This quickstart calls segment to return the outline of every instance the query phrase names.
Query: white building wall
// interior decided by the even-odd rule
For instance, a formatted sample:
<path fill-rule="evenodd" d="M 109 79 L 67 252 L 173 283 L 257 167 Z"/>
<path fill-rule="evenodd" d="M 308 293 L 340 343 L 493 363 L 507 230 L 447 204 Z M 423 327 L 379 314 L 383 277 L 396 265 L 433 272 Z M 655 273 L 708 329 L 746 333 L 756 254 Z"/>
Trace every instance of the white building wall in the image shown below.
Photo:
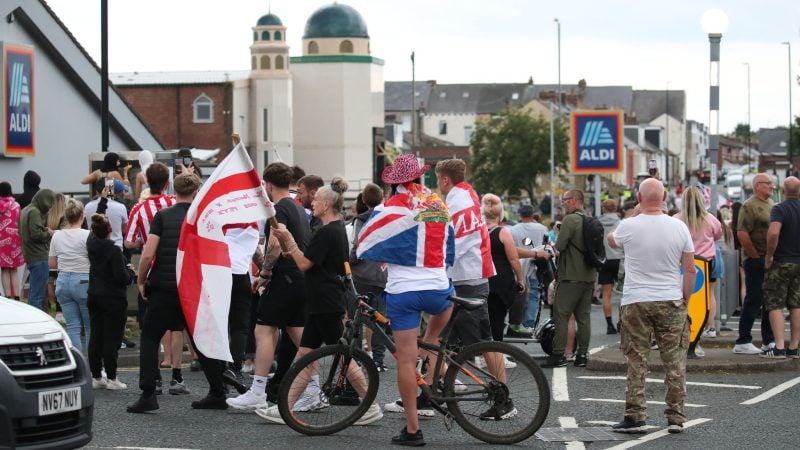
<path fill-rule="evenodd" d="M 475 128 L 476 114 L 428 114 L 423 119 L 422 131 L 428 135 L 460 146 L 469 145 L 469 140 L 465 138 L 465 127 L 472 127 L 473 133 Z M 447 122 L 447 134 L 439 134 L 441 121 Z"/>
<path fill-rule="evenodd" d="M 293 80 L 289 78 L 276 78 L 268 79 L 256 78 L 251 80 L 250 113 L 250 120 L 251 144 L 256 150 L 256 161 L 257 170 L 261 171 L 267 165 L 272 162 L 280 161 L 293 166 L 296 160 L 293 145 Z M 264 108 L 267 108 L 267 135 L 264 134 Z"/>
<path fill-rule="evenodd" d="M 673 117 L 662 114 L 649 124 L 664 128 L 662 136 L 668 146 L 670 152 L 674 157 L 678 157 L 678 167 L 671 168 L 671 172 L 677 173 L 679 179 L 683 178 L 683 175 L 686 169 L 686 129 L 685 124 Z M 668 135 L 666 131 L 668 127 L 669 130 Z M 669 122 L 667 128 L 667 117 Z"/>

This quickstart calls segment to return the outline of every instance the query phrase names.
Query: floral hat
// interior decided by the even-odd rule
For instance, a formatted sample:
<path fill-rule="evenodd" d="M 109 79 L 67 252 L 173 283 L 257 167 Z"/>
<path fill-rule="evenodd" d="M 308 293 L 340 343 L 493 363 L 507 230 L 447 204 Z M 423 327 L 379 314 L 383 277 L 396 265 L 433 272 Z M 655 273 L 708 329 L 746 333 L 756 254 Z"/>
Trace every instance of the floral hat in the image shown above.
<path fill-rule="evenodd" d="M 431 166 L 427 164 L 420 167 L 417 158 L 411 154 L 402 154 L 397 157 L 392 165 L 384 168 L 381 177 L 382 181 L 389 184 L 400 184 L 413 181 L 429 170 Z"/>

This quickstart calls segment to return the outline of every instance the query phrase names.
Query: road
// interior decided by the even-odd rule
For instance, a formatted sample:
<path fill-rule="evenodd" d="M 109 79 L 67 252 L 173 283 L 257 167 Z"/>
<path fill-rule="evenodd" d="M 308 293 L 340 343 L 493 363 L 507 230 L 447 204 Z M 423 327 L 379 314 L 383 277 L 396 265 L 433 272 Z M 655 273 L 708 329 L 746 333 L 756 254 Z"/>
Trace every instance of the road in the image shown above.
<path fill-rule="evenodd" d="M 386 413 L 384 419 L 367 427 L 352 427 L 333 436 L 311 438 L 297 434 L 285 426 L 268 424 L 254 414 L 229 411 L 198 411 L 190 409 L 190 402 L 203 396 L 207 387 L 202 374 L 185 371 L 186 382 L 193 394 L 187 396 L 159 396 L 161 409 L 152 414 L 138 415 L 125 413 L 125 406 L 136 399 L 138 372 L 132 368 L 120 372 L 120 378 L 130 384 L 130 390 L 121 392 L 97 391 L 94 424 L 94 438 L 87 448 L 147 448 L 216 449 L 266 447 L 312 449 L 331 448 L 390 448 L 389 439 L 405 425 L 401 414 Z M 648 434 L 626 441 L 570 442 L 565 446 L 570 449 L 592 448 L 596 449 L 636 447 L 640 449 L 727 448 L 797 448 L 792 431 L 798 426 L 797 407 L 800 402 L 800 371 L 780 371 L 771 373 L 689 373 L 688 382 L 687 414 L 692 425 L 679 435 L 669 435 L 664 432 L 663 404 L 650 404 L 648 424 L 654 427 Z M 543 427 L 599 427 L 604 430 L 622 418 L 625 384 L 622 373 L 605 373 L 569 366 L 561 369 L 545 369 L 554 396 L 549 416 Z M 428 446 L 463 449 L 489 447 L 459 429 L 447 430 L 441 416 L 423 420 L 421 424 Z M 607 336 L 600 306 L 593 306 L 592 348 L 618 344 L 617 336 Z M 379 401 L 383 404 L 398 399 L 392 361 L 388 361 L 391 370 L 382 374 Z M 664 388 L 660 380 L 664 376 L 655 372 L 647 384 L 648 401 L 663 402 Z M 519 445 L 534 448 L 564 448 L 563 442 L 546 442 L 533 437 Z M 536 358 L 545 357 L 537 343 L 520 346 Z"/>

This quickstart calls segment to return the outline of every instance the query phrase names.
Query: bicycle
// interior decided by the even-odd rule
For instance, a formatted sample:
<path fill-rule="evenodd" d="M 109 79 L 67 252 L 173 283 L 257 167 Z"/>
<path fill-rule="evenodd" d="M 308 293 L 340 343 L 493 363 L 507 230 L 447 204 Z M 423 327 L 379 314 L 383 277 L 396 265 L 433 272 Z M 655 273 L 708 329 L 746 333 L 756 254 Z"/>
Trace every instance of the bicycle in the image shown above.
<path fill-rule="evenodd" d="M 467 346 L 457 352 L 447 344 L 452 330 L 449 325 L 444 331 L 439 345 L 433 345 L 418 339 L 419 347 L 435 356 L 435 363 L 429 365 L 428 370 L 433 370 L 433 384 L 428 386 L 417 366 L 417 383 L 435 410 L 444 416 L 446 429 L 451 430 L 453 421 L 473 437 L 491 444 L 513 444 L 529 438 L 540 428 L 547 416 L 550 405 L 550 389 L 544 374 L 532 357 L 517 347 L 501 342 L 481 342 Z M 359 348 L 363 326 L 369 327 L 386 342 L 387 349 L 394 355 L 396 346 L 385 330 L 390 321 L 368 304 L 369 296 L 356 295 L 357 301 L 353 317 L 347 320 L 344 333 L 339 343 L 316 349 L 294 362 L 281 383 L 278 408 L 283 421 L 297 432 L 312 436 L 333 434 L 357 422 L 376 399 L 379 383 L 377 367 L 368 354 Z M 310 382 L 318 384 L 319 388 L 313 411 L 297 411 L 295 405 Z M 465 310 L 472 310 L 483 306 L 484 300 L 451 296 L 450 300 L 455 304 L 454 316 Z"/>

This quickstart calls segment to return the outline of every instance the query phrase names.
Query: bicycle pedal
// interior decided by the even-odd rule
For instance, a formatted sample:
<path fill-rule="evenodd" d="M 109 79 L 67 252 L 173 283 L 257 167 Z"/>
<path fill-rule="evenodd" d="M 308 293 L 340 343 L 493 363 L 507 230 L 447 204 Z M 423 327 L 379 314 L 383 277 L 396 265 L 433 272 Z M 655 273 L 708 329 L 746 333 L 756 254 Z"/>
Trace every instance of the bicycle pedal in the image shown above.
<path fill-rule="evenodd" d="M 448 413 L 443 416 L 443 420 L 445 427 L 448 431 L 452 431 L 453 427 L 454 418 L 452 414 L 448 412 Z"/>

